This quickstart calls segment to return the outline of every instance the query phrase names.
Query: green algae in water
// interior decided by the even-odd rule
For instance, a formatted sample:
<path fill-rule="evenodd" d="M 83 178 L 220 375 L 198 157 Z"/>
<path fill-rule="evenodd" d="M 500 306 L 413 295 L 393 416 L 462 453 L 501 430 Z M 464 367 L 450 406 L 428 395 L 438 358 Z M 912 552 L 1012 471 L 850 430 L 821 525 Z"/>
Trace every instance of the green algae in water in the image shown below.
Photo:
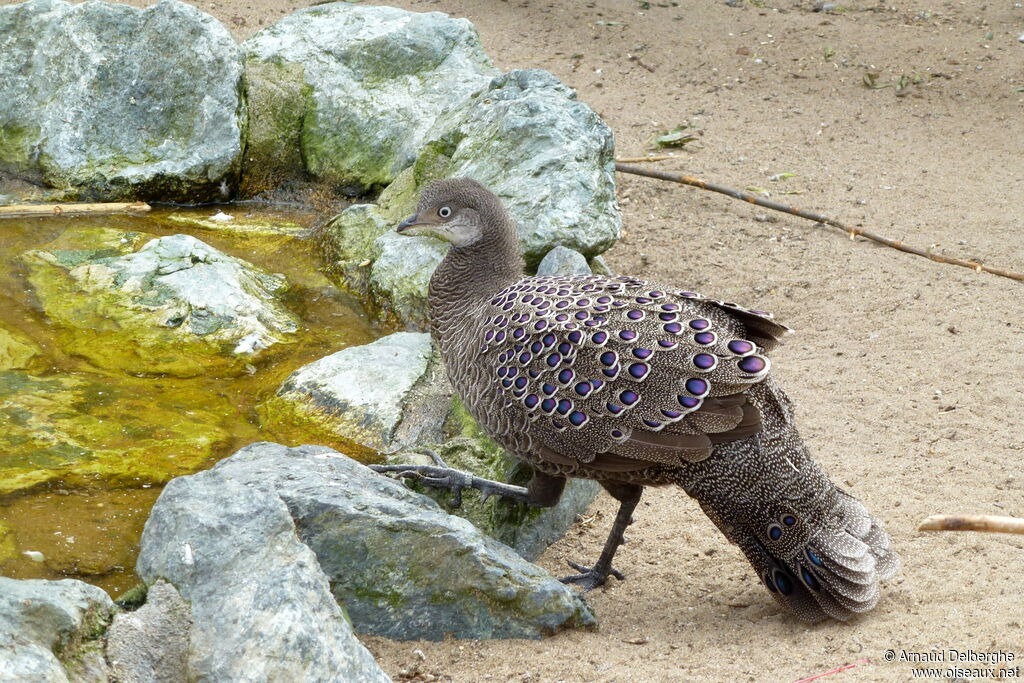
<path fill-rule="evenodd" d="M 293 212 L 251 211 L 237 205 L 189 210 L 158 210 L 148 216 L 61 217 L 6 220 L 0 223 L 0 400 L 0 574 L 22 578 L 79 577 L 116 593 L 137 584 L 133 571 L 141 529 L 162 484 L 172 477 L 204 469 L 246 444 L 272 437 L 259 428 L 255 406 L 270 396 L 293 370 L 347 346 L 367 343 L 384 333 L 367 320 L 356 301 L 336 288 L 320 273 L 318 256 L 304 236 L 313 216 Z M 59 265 L 74 267 L 91 260 L 132 253 L 154 237 L 186 233 L 229 255 L 252 263 L 267 273 L 283 274 L 291 285 L 279 300 L 301 323 L 294 342 L 273 358 L 256 359 L 240 377 L 218 378 L 215 372 L 184 378 L 102 369 L 60 343 L 60 332 L 43 310 L 20 255 L 54 241 Z M 292 444 L 304 443 L 304 434 L 283 429 L 271 436 Z M 222 211 L 235 216 L 224 230 L 211 217 Z M 42 553 L 43 562 L 33 561 L 25 552 Z"/>

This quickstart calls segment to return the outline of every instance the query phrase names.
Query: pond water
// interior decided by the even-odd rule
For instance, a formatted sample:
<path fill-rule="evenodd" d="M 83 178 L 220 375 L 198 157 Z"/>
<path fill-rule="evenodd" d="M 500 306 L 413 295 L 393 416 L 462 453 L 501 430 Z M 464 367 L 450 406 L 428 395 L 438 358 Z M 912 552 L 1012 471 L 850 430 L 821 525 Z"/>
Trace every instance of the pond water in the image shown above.
<path fill-rule="evenodd" d="M 102 587 L 115 596 L 139 582 L 133 571 L 143 524 L 168 476 L 206 468 L 248 443 L 268 439 L 294 446 L 308 441 L 303 434 L 264 430 L 255 409 L 295 369 L 347 346 L 367 343 L 388 332 L 369 320 L 355 299 L 337 289 L 324 275 L 312 241 L 302 236 L 315 217 L 307 212 L 284 212 L 238 205 L 190 209 L 160 208 L 140 216 L 16 218 L 0 220 L 0 327 L 32 342 L 43 351 L 28 368 L 0 372 L 0 575 L 18 578 L 78 578 Z M 59 238 L 74 238 L 73 232 L 97 228 L 148 233 L 158 236 L 186 233 L 232 256 L 287 277 L 290 286 L 281 303 L 302 321 L 298 339 L 270 361 L 256 362 L 239 378 L 147 376 L 101 369 L 61 348 L 57 331 L 49 324 L 18 255 Z M 73 422 L 81 441 L 76 446 L 94 466 L 54 477 L 45 470 L 63 457 L 58 443 L 45 452 L 18 449 L 34 423 L 22 418 L 24 402 L 45 403 L 53 386 L 72 386 L 76 392 L 75 414 L 69 416 L 63 407 L 49 415 L 43 430 Z M 221 227 L 207 219 L 221 211 L 235 217 Z M 247 224 L 260 226 L 251 232 L 241 228 Z M 153 475 L 162 467 L 172 474 Z M 112 453 L 119 465 L 109 466 Z M 106 462 L 93 454 L 106 453 Z"/>

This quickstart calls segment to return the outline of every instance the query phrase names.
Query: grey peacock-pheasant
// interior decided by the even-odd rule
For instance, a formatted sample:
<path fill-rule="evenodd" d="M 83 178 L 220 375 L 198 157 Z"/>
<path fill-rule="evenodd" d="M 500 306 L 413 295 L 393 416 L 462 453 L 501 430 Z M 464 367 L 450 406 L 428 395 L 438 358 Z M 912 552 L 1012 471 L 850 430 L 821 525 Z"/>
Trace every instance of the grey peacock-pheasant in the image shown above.
<path fill-rule="evenodd" d="M 784 607 L 810 622 L 830 617 L 842 620 L 872 608 L 879 598 L 879 582 L 893 575 L 899 566 L 886 532 L 856 499 L 836 487 L 814 463 L 795 428 L 792 405 L 770 374 L 769 352 L 788 329 L 767 314 L 633 278 L 592 275 L 524 277 L 515 226 L 498 198 L 473 179 L 446 179 L 425 187 L 416 214 L 397 226 L 399 234 L 436 236 L 452 245 L 429 282 L 430 327 L 453 386 L 482 428 L 509 452 L 533 466 L 535 475 L 526 488 L 484 480 L 440 466 L 375 466 L 378 471 L 420 476 L 428 483 L 460 490 L 470 486 L 546 507 L 557 503 L 568 476 L 595 479 L 621 504 L 601 556 L 592 568 L 572 564 L 579 573 L 562 579 L 589 589 L 604 583 L 609 575 L 622 578 L 611 562 L 645 486 L 679 485 L 698 502 L 726 537 L 740 547 L 773 597 Z"/>

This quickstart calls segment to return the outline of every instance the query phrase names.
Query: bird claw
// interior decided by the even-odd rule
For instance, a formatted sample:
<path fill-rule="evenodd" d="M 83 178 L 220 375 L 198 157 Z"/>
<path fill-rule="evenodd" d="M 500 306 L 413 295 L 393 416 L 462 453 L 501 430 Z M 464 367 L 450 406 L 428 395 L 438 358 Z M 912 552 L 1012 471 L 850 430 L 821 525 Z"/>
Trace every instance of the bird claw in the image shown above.
<path fill-rule="evenodd" d="M 422 484 L 434 488 L 447 489 L 453 492 L 448 504 L 454 508 L 460 507 L 462 502 L 462 491 L 473 486 L 473 475 L 468 473 L 445 466 L 439 456 L 432 455 L 436 462 L 441 462 L 442 466 L 418 465 L 369 465 L 370 469 L 380 474 L 392 474 L 402 479 L 408 479 L 417 481 Z"/>
<path fill-rule="evenodd" d="M 606 583 L 608 576 L 612 576 L 622 582 L 625 577 L 621 572 L 611 567 L 604 570 L 594 567 L 589 567 L 576 563 L 572 561 L 568 561 L 569 566 L 580 573 L 560 578 L 560 582 L 567 584 L 574 584 L 579 585 L 583 588 L 583 592 L 588 592 L 593 589 Z"/>

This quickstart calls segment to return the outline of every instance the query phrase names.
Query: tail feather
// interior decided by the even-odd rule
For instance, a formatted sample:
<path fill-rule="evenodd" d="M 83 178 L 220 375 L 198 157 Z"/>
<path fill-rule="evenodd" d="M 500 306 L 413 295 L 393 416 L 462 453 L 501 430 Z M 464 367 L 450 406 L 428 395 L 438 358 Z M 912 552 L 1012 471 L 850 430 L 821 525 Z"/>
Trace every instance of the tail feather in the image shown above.
<path fill-rule="evenodd" d="M 693 496 L 724 534 L 740 547 L 777 603 L 804 619 L 813 622 L 829 617 L 844 621 L 877 605 L 880 595 L 879 582 L 894 575 L 900 565 L 884 527 L 856 499 L 836 487 L 814 464 L 795 431 L 789 402 L 771 379 L 750 389 L 751 397 L 761 412 L 764 431 L 745 440 L 717 445 L 709 458 L 680 471 L 679 483 Z"/>

